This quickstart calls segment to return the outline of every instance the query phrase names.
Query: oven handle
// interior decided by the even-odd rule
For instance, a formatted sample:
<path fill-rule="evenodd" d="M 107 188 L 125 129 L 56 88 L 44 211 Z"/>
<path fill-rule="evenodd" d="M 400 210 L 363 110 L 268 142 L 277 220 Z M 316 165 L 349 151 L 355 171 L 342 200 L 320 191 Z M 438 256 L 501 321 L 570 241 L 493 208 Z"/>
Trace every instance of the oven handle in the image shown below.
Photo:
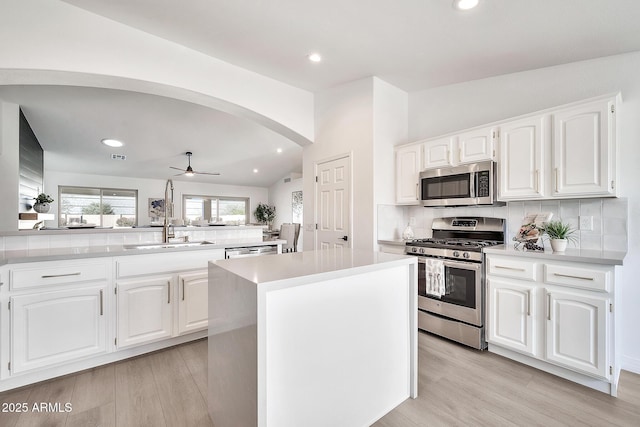
<path fill-rule="evenodd" d="M 445 266 L 449 267 L 460 268 L 468 270 L 472 270 L 477 271 L 481 269 L 482 265 L 481 263 L 477 263 L 464 261 L 459 261 L 446 259 L 442 259 Z M 425 264 L 428 257 L 418 257 L 418 262 Z"/>

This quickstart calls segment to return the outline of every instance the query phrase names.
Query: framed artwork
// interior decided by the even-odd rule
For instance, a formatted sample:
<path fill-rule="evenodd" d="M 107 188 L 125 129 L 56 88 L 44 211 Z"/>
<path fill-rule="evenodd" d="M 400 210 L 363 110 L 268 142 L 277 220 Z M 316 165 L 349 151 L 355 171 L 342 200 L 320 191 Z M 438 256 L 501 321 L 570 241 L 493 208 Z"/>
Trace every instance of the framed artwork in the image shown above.
<path fill-rule="evenodd" d="M 149 217 L 156 218 L 164 217 L 164 199 L 149 198 Z"/>
<path fill-rule="evenodd" d="M 303 219 L 303 191 L 293 191 L 292 194 L 292 223 L 302 223 Z"/>

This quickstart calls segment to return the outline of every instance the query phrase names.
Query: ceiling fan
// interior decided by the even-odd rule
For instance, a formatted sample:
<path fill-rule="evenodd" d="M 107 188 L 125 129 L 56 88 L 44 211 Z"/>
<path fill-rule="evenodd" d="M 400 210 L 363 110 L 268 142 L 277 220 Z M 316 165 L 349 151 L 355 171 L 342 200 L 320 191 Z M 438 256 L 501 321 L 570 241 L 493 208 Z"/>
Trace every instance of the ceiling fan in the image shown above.
<path fill-rule="evenodd" d="M 190 162 L 191 156 L 194 154 L 191 152 L 186 152 L 185 154 L 187 155 L 188 159 L 188 166 L 186 169 L 175 167 L 170 166 L 170 168 L 178 170 L 183 171 L 182 173 L 174 175 L 175 176 L 183 175 L 188 176 L 193 176 L 197 174 L 200 175 L 212 175 L 217 176 L 221 174 L 217 172 L 204 172 L 194 171 L 192 167 L 191 166 Z"/>

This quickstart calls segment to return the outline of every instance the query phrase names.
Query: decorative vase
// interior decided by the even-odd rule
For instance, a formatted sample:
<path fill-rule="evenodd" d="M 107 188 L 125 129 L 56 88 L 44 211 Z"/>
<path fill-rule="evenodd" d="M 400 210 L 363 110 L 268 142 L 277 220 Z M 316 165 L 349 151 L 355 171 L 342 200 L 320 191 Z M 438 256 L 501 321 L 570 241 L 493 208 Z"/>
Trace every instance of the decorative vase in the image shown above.
<path fill-rule="evenodd" d="M 567 244 L 567 239 L 551 239 L 551 246 L 553 251 L 556 252 L 563 252 L 566 250 Z"/>
<path fill-rule="evenodd" d="M 48 213 L 50 209 L 50 207 L 49 203 L 36 203 L 33 205 L 33 209 L 38 213 Z"/>
<path fill-rule="evenodd" d="M 414 233 L 410 225 L 407 225 L 402 234 L 402 238 L 405 240 L 409 240 L 414 238 Z"/>

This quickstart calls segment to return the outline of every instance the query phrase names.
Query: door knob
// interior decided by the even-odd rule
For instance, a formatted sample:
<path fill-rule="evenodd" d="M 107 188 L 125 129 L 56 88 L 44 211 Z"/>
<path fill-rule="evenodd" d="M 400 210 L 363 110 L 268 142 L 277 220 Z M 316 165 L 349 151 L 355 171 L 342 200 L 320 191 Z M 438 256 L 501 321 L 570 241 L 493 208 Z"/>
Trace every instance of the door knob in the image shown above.
<path fill-rule="evenodd" d="M 346 236 L 341 237 L 342 240 L 347 241 L 348 240 L 348 236 L 344 235 Z"/>

